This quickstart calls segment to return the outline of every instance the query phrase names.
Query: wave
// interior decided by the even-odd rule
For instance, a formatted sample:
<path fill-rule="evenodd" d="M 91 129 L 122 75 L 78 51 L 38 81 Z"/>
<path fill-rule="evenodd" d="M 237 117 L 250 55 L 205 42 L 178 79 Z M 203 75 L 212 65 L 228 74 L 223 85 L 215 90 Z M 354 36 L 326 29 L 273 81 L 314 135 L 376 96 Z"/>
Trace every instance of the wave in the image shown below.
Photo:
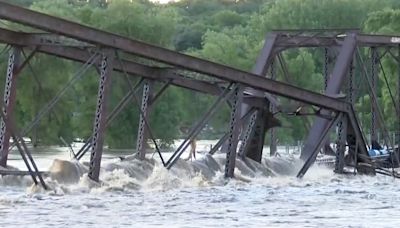
<path fill-rule="evenodd" d="M 140 160 L 133 156 L 129 156 L 124 159 L 117 158 L 103 163 L 100 173 L 100 183 L 94 182 L 88 178 L 87 174 L 88 170 L 88 163 L 82 163 L 76 160 L 68 160 L 55 159 L 49 169 L 49 174 L 45 180 L 50 189 L 51 194 L 71 194 L 85 192 L 91 192 L 95 193 L 109 191 L 163 191 L 171 189 L 190 187 L 199 187 L 226 185 L 227 181 L 224 177 L 224 169 L 226 157 L 225 154 L 217 154 L 213 156 L 207 154 L 197 160 L 191 161 L 179 159 L 176 163 L 170 170 L 165 169 L 161 163 L 157 160 L 151 159 Z M 299 159 L 284 157 L 269 157 L 263 159 L 261 163 L 256 162 L 250 159 L 236 159 L 235 178 L 231 181 L 242 184 L 250 182 L 255 183 L 266 183 L 287 184 L 295 180 L 295 175 L 303 163 Z M 34 186 L 28 177 L 21 177 L 21 178 L 9 176 L 0 178 L 0 185 L 17 185 L 28 186 L 28 193 L 37 193 L 44 192 L 40 186 Z M 324 168 L 318 168 L 324 170 L 324 172 L 312 172 L 316 179 L 320 175 L 332 175 L 332 171 Z"/>

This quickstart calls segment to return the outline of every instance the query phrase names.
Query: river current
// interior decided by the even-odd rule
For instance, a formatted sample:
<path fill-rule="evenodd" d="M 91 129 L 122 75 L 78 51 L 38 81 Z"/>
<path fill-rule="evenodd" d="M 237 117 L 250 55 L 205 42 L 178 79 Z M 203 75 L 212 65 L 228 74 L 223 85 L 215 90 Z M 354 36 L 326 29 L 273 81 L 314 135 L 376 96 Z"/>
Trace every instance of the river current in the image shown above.
<path fill-rule="evenodd" d="M 335 175 L 330 168 L 315 166 L 300 180 L 279 169 L 293 165 L 282 158 L 265 162 L 265 167 L 259 167 L 257 173 L 240 166 L 235 171 L 239 177 L 228 182 L 223 177 L 223 172 L 217 168 L 211 173 L 203 172 L 202 168 L 206 162 L 191 166 L 189 162 L 180 161 L 171 171 L 167 171 L 156 161 L 137 170 L 138 161 L 125 161 L 121 163 L 115 154 L 105 154 L 101 176 L 102 184 L 95 184 L 89 180 L 85 174 L 75 183 L 62 183 L 47 177 L 46 181 L 53 190 L 45 191 L 33 185 L 28 177 L 0 177 L 0 227 L 189 227 L 398 227 L 400 223 L 400 181 L 387 176 Z M 51 151 L 34 155 L 41 170 L 48 170 L 55 158 L 69 159 L 69 155 L 66 151 L 62 152 Z M 11 157 L 10 164 L 23 169 L 23 165 L 15 152 Z M 216 161 L 223 160 L 223 155 L 216 155 Z M 268 165 L 275 167 L 267 170 Z M 269 171 L 273 175 L 266 175 Z"/>

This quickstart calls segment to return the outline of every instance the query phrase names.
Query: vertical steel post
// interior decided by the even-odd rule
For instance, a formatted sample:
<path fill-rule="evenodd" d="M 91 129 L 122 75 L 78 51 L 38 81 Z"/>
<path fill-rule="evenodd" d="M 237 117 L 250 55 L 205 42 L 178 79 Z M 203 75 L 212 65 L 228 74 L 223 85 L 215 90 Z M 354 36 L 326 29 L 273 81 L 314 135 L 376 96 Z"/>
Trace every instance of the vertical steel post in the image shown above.
<path fill-rule="evenodd" d="M 344 156 L 346 148 L 347 130 L 348 122 L 347 124 L 347 119 L 346 115 L 343 115 L 339 123 L 339 125 L 338 130 L 339 128 L 338 137 L 338 141 L 336 155 L 335 168 L 335 172 L 338 173 L 343 173 L 344 165 Z"/>
<path fill-rule="evenodd" d="M 397 61 L 398 73 L 397 90 L 397 97 L 398 95 L 397 102 L 397 108 L 398 106 L 400 110 L 400 45 L 398 46 L 398 50 L 397 57 L 398 57 Z M 400 116 L 397 116 L 397 134 L 395 134 L 396 140 L 395 142 L 397 142 L 398 150 L 400 150 Z"/>
<path fill-rule="evenodd" d="M 113 70 L 114 52 L 111 50 L 104 50 L 102 58 L 100 68 L 100 77 L 98 93 L 96 112 L 95 116 L 93 134 L 92 141 L 90 162 L 88 175 L 90 179 L 95 181 L 99 181 L 99 177 L 103 148 L 105 128 L 106 129 L 107 110 L 108 94 L 110 89 L 111 81 L 111 74 Z"/>
<path fill-rule="evenodd" d="M 347 116 L 343 115 L 338 125 L 338 138 L 336 155 L 335 168 L 335 172 L 338 173 L 343 173 L 344 165 L 345 167 L 344 157 L 346 149 L 346 145 L 348 134 L 348 125 Z M 354 65 L 352 60 L 349 69 L 349 74 L 347 86 L 347 99 L 350 104 L 353 104 L 353 69 Z M 355 145 L 350 145 L 349 143 L 349 147 L 354 146 L 355 148 Z M 350 152 L 350 148 L 349 148 L 349 152 Z"/>
<path fill-rule="evenodd" d="M 253 129 L 256 121 L 258 110 L 251 115 L 249 122 L 248 120 L 248 125 L 246 131 L 244 131 L 244 133 L 241 145 L 239 149 L 239 153 L 238 154 L 241 158 L 245 158 L 246 157 L 245 150 L 249 141 L 250 137 L 252 137 Z"/>
<path fill-rule="evenodd" d="M 146 150 L 145 145 L 147 140 L 148 134 L 148 128 L 145 123 L 145 120 L 148 120 L 149 107 L 149 103 L 151 99 L 152 93 L 153 82 L 148 80 L 146 80 L 143 87 L 143 93 L 142 98 L 140 118 L 139 122 L 137 140 L 137 152 L 139 156 L 139 159 L 145 159 Z"/>
<path fill-rule="evenodd" d="M 20 63 L 21 51 L 21 47 L 13 47 L 10 52 L 9 55 L 7 71 L 5 87 L 3 100 L 4 104 L 3 111 L 5 117 L 12 116 L 15 105 L 17 84 L 16 85 Z M 9 141 L 11 136 L 10 131 L 6 126 L 4 120 L 1 120 L 0 133 L 0 166 L 6 167 L 7 163 L 9 148 Z"/>
<path fill-rule="evenodd" d="M 328 85 L 329 75 L 329 53 L 328 48 L 324 48 L 324 91 L 326 91 Z"/>
<path fill-rule="evenodd" d="M 378 54 L 377 49 L 376 47 L 372 47 L 371 50 L 371 86 L 373 91 L 371 92 L 376 94 L 377 90 L 377 78 L 378 71 L 377 73 L 378 68 L 376 67 L 377 61 L 378 56 L 376 55 Z M 377 140 L 376 127 L 377 127 L 376 120 L 376 113 L 377 111 L 374 103 L 371 97 L 371 143 Z"/>
<path fill-rule="evenodd" d="M 277 141 L 276 132 L 275 128 L 271 128 L 270 131 L 270 156 L 275 156 L 275 155 L 277 151 Z M 274 80 L 276 79 L 275 63 L 274 58 L 272 58 L 270 68 L 270 78 Z M 276 111 L 276 108 L 274 104 L 272 103 L 271 102 L 269 109 L 270 112 L 273 113 Z M 275 97 L 274 95 L 273 97 Z"/>
<path fill-rule="evenodd" d="M 226 154 L 225 175 L 226 178 L 234 178 L 234 171 L 236 159 L 236 154 L 238 142 L 239 140 L 240 126 L 239 126 L 241 114 L 241 108 L 243 96 L 243 87 L 240 85 L 235 88 L 233 99 L 234 97 L 234 102 L 232 106 L 230 125 L 229 132 L 228 141 L 228 145 Z"/>

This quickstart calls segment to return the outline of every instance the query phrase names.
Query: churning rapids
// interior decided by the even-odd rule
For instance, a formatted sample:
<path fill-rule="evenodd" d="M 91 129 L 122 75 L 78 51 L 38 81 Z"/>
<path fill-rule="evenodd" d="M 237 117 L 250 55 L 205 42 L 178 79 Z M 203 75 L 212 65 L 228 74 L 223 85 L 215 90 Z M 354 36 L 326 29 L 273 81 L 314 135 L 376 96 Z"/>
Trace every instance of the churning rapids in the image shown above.
<path fill-rule="evenodd" d="M 92 183 L 87 177 L 85 165 L 74 162 L 66 162 L 55 158 L 69 159 L 67 152 L 51 152 L 34 155 L 41 170 L 48 169 L 52 174 L 45 181 L 53 190 L 45 192 L 40 187 L 33 187 L 29 177 L 0 177 L 0 227 L 183 227 L 381 227 L 397 227 L 400 223 L 400 181 L 386 176 L 345 176 L 335 175 L 331 169 L 315 166 L 301 180 L 294 177 L 300 166 L 299 162 L 292 158 L 265 158 L 262 164 L 252 163 L 246 164 L 237 159 L 236 178 L 226 183 L 223 177 L 224 154 L 217 154 L 213 157 L 204 155 L 192 162 L 181 160 L 168 172 L 156 159 L 148 159 L 144 163 L 130 157 L 122 161 L 114 154 L 106 154 L 102 163 L 101 184 Z M 15 152 L 9 163 L 23 169 L 22 164 Z"/>

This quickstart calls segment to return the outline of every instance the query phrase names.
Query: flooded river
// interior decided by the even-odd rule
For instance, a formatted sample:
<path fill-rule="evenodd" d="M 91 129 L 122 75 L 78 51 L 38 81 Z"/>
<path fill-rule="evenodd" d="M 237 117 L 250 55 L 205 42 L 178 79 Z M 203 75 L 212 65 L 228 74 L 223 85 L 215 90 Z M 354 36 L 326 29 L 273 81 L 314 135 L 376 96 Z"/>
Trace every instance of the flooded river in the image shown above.
<path fill-rule="evenodd" d="M 289 162 L 281 158 L 268 159 L 255 171 L 247 170 L 241 163 L 236 171 L 239 178 L 228 182 L 224 180 L 220 167 L 214 167 L 214 171 L 210 173 L 201 170 L 204 165 L 212 166 L 209 160 L 203 163 L 199 162 L 193 165 L 189 162 L 180 161 L 171 171 L 166 171 L 158 161 L 148 161 L 149 165 L 136 169 L 138 165 L 136 160 L 120 162 L 117 154 L 108 154 L 104 158 L 101 176 L 102 184 L 97 185 L 88 180 L 85 174 L 75 183 L 70 184 L 58 182 L 47 177 L 46 181 L 53 190 L 46 192 L 32 186 L 29 178 L 9 177 L 0 178 L 0 227 L 220 227 L 398 227 L 400 220 L 398 213 L 400 209 L 400 181 L 389 177 L 379 176 L 374 177 L 364 176 L 342 176 L 333 174 L 331 169 L 314 166 L 301 181 L 281 169 L 297 169 L 296 162 Z M 55 158 L 69 159 L 70 155 L 66 150 L 51 149 L 34 155 L 41 170 L 48 170 Z M 11 156 L 10 164 L 24 169 L 16 154 Z M 216 154 L 215 159 L 219 165 L 223 160 L 224 154 Z M 204 156 L 198 160 L 209 159 Z"/>

